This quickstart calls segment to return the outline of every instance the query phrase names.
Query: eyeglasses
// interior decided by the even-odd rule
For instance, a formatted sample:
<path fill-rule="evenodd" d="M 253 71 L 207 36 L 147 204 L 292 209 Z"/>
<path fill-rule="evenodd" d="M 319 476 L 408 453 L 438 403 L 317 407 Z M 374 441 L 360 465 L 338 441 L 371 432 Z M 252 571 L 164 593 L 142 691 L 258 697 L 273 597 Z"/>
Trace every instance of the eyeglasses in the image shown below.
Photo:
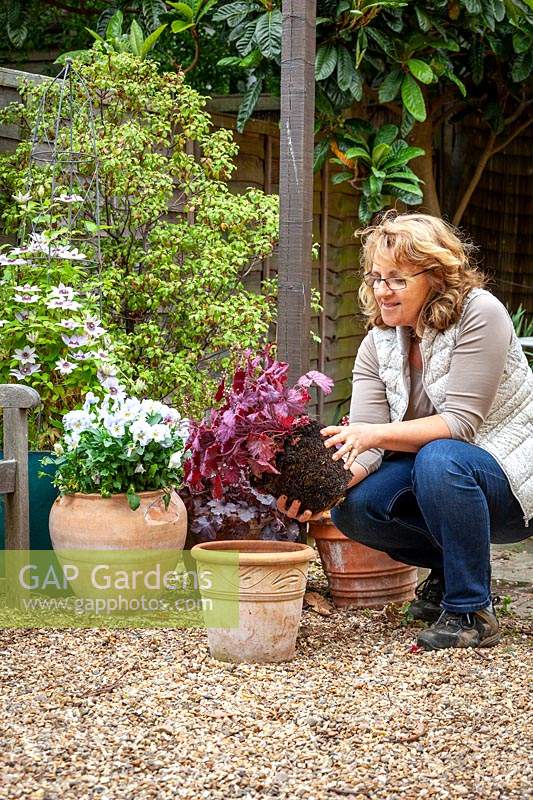
<path fill-rule="evenodd" d="M 405 289 L 407 285 L 407 281 L 425 272 L 428 272 L 434 269 L 434 267 L 430 267 L 408 276 L 405 278 L 383 278 L 372 273 L 367 273 L 362 277 L 367 286 L 375 290 L 377 289 L 381 282 L 385 282 L 386 286 L 392 291 L 396 291 Z"/>

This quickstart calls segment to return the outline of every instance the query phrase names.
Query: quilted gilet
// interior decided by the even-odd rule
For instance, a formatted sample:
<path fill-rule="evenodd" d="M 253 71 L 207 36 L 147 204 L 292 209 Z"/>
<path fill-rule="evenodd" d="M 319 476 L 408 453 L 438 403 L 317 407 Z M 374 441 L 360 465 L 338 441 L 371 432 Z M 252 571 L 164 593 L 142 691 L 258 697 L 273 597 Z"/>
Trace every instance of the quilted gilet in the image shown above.
<path fill-rule="evenodd" d="M 522 508 L 526 524 L 533 515 L 533 375 L 518 339 L 513 332 L 502 378 L 489 414 L 478 429 L 472 443 L 487 450 L 498 462 L 507 476 L 512 490 Z M 379 364 L 379 374 L 385 386 L 392 421 L 402 421 L 408 407 L 410 387 L 409 354 L 409 335 L 406 327 L 392 328 L 374 328 L 372 332 Z M 425 390 L 437 413 L 445 412 L 446 392 L 452 357 L 462 318 L 469 302 L 475 297 L 486 292 L 482 289 L 472 289 L 467 295 L 460 320 L 442 332 L 426 328 L 420 343 L 420 349 L 423 362 L 423 381 Z"/>

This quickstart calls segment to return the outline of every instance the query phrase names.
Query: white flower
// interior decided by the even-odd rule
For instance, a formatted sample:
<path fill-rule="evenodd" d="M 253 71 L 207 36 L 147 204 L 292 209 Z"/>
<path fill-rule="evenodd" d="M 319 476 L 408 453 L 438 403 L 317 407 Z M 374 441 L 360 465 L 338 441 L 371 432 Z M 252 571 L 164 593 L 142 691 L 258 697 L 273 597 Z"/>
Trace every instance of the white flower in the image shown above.
<path fill-rule="evenodd" d="M 75 295 L 73 287 L 65 285 L 61 282 L 58 286 L 51 287 L 51 297 L 58 297 L 64 299 L 72 300 Z"/>
<path fill-rule="evenodd" d="M 0 328 L 7 324 L 8 324 L 9 321 L 7 320 L 0 320 Z"/>
<path fill-rule="evenodd" d="M 78 323 L 73 320 L 67 319 L 62 319 L 59 324 L 63 327 L 69 330 L 72 330 L 78 327 Z"/>
<path fill-rule="evenodd" d="M 122 437 L 125 433 L 125 420 L 120 416 L 108 416 L 104 421 L 104 425 L 107 431 L 114 437 L 118 438 Z"/>
<path fill-rule="evenodd" d="M 15 286 L 15 291 L 19 293 L 25 293 L 40 294 L 41 290 L 39 286 L 27 284 L 20 286 Z"/>
<path fill-rule="evenodd" d="M 37 332 L 30 332 L 28 333 L 27 334 L 27 339 L 33 344 L 37 343 L 38 336 Z"/>
<path fill-rule="evenodd" d="M 182 463 L 183 451 L 176 451 L 171 454 L 168 465 L 169 469 L 178 469 Z"/>
<path fill-rule="evenodd" d="M 27 304 L 35 303 L 40 299 L 38 295 L 27 292 L 22 293 L 17 293 L 13 296 L 15 301 Z"/>
<path fill-rule="evenodd" d="M 112 376 L 108 376 L 102 383 L 103 388 L 105 388 L 111 398 L 118 400 L 123 400 L 126 396 L 124 389 L 120 386 L 116 378 Z"/>
<path fill-rule="evenodd" d="M 27 263 L 25 259 L 19 258 L 10 258 L 4 254 L 0 254 L 0 266 L 4 266 L 23 265 Z M 11 251 L 11 255 L 15 253 L 15 251 Z"/>
<path fill-rule="evenodd" d="M 64 449 L 63 445 L 59 442 L 56 442 L 54 445 L 53 450 L 54 448 L 54 453 L 58 456 L 62 456 L 64 453 Z"/>
<path fill-rule="evenodd" d="M 84 410 L 88 411 L 94 404 L 98 403 L 98 399 L 96 395 L 92 391 L 88 391 L 85 396 L 84 406 Z"/>
<path fill-rule="evenodd" d="M 15 349 L 12 357 L 23 364 L 36 364 L 36 359 L 35 355 L 36 351 L 34 348 L 27 346 L 21 349 Z"/>
<path fill-rule="evenodd" d="M 25 310 L 18 312 L 15 313 L 15 317 L 18 321 L 23 322 L 28 320 L 30 316 L 30 314 L 29 310 L 25 309 Z"/>
<path fill-rule="evenodd" d="M 164 417 L 164 413 L 167 408 L 164 404 L 159 401 L 150 399 L 142 399 L 141 404 L 142 410 L 147 414 L 159 414 Z"/>
<path fill-rule="evenodd" d="M 61 337 L 64 343 L 70 348 L 77 349 L 87 344 L 88 340 L 87 336 L 83 335 L 79 335 L 75 334 L 71 336 L 65 334 L 61 334 Z"/>
<path fill-rule="evenodd" d="M 60 374 L 65 375 L 71 373 L 76 367 L 76 365 L 64 359 L 60 359 L 55 362 L 55 371 L 58 371 Z"/>
<path fill-rule="evenodd" d="M 80 433 L 93 427 L 91 416 L 85 410 L 74 410 L 63 416 L 63 424 L 66 431 L 71 431 L 74 433 Z"/>
<path fill-rule="evenodd" d="M 71 357 L 76 360 L 79 361 L 83 361 L 91 359 L 93 357 L 93 353 L 91 352 L 76 351 L 71 353 Z"/>
<path fill-rule="evenodd" d="M 81 306 L 79 302 L 77 301 L 59 298 L 60 297 L 54 297 L 45 302 L 48 309 L 75 310 L 79 310 Z"/>
<path fill-rule="evenodd" d="M 130 427 L 130 432 L 134 441 L 144 447 L 152 441 L 152 435 L 153 427 L 143 420 L 139 420 L 132 423 Z"/>
<path fill-rule="evenodd" d="M 141 474 L 145 472 L 146 471 L 142 464 L 139 463 L 136 467 L 134 471 L 134 473 L 139 474 Z"/>
<path fill-rule="evenodd" d="M 35 233 L 30 233 L 30 241 L 26 248 L 21 249 L 21 253 L 27 252 L 34 253 L 41 252 L 51 254 L 51 243 L 45 234 Z"/>
<path fill-rule="evenodd" d="M 168 426 L 164 424 L 160 423 L 152 426 L 152 435 L 153 441 L 159 443 L 164 447 L 168 447 L 172 445 L 171 436 Z"/>
<path fill-rule="evenodd" d="M 63 438 L 64 443 L 72 449 L 76 449 L 79 443 L 80 439 L 80 434 L 74 431 L 66 434 Z"/>
<path fill-rule="evenodd" d="M 75 194 L 67 194 L 65 193 L 60 195 L 56 198 L 57 202 L 65 203 L 67 204 L 72 203 L 83 202 L 83 197 L 79 195 Z"/>
<path fill-rule="evenodd" d="M 41 364 L 22 363 L 18 369 L 10 369 L 10 375 L 14 376 L 18 380 L 25 380 L 29 376 L 41 370 Z"/>
<path fill-rule="evenodd" d="M 58 246 L 53 249 L 53 256 L 61 259 L 74 261 L 75 260 L 79 261 L 87 259 L 86 255 L 80 252 L 77 248 L 71 247 L 67 245 L 61 245 L 63 246 Z"/>
<path fill-rule="evenodd" d="M 101 327 L 101 323 L 99 319 L 95 317 L 88 316 L 84 321 L 84 329 L 87 334 L 92 338 L 96 338 L 100 336 L 105 333 L 105 329 Z"/>
<path fill-rule="evenodd" d="M 121 413 L 123 417 L 126 421 L 130 422 L 134 421 L 139 418 L 144 420 L 144 414 L 142 413 L 140 401 L 135 398 L 127 398 L 124 402 L 121 408 Z"/>
<path fill-rule="evenodd" d="M 28 203 L 31 199 L 31 194 L 29 193 L 21 194 L 23 193 L 17 193 L 12 196 L 13 198 L 17 203 L 24 204 Z"/>

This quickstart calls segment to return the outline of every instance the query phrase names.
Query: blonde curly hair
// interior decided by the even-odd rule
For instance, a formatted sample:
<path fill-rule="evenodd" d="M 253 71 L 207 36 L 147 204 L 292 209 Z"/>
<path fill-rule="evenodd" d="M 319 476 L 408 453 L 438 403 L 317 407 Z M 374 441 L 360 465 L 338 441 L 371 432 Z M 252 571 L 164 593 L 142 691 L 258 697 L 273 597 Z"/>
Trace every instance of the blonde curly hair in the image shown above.
<path fill-rule="evenodd" d="M 458 230 L 437 217 L 421 213 L 399 213 L 392 209 L 383 214 L 377 224 L 358 231 L 355 235 L 361 237 L 362 247 L 360 258 L 363 274 L 372 270 L 375 256 L 381 254 L 391 258 L 400 266 L 410 265 L 414 271 L 434 267 L 427 275 L 431 288 L 418 319 L 416 333 L 421 336 L 426 326 L 442 332 L 459 319 L 465 296 L 473 287 L 483 287 L 488 280 L 473 262 L 474 245 L 462 238 Z M 363 314 L 367 317 L 367 326 L 388 327 L 383 321 L 373 290 L 363 281 L 358 292 Z"/>

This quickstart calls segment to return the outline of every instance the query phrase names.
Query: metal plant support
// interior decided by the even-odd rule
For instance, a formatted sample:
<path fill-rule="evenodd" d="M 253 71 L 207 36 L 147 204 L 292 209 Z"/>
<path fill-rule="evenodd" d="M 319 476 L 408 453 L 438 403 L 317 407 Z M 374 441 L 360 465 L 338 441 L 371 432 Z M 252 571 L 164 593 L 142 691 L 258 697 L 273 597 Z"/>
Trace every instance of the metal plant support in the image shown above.
<path fill-rule="evenodd" d="M 94 110 L 88 85 L 68 59 L 66 65 L 56 77 L 48 83 L 41 98 L 31 139 L 31 147 L 26 194 L 31 196 L 34 185 L 45 180 L 48 185 L 45 207 L 26 222 L 21 234 L 22 242 L 34 242 L 32 259 L 39 258 L 48 263 L 58 254 L 58 246 L 68 246 L 77 256 L 75 260 L 82 262 L 93 277 L 98 275 L 98 288 L 101 283 L 101 247 L 100 216 L 101 204 Z M 80 137 L 82 130 L 86 145 L 83 151 L 78 150 L 76 144 Z M 47 242 L 43 235 L 46 230 L 59 235 Z"/>

